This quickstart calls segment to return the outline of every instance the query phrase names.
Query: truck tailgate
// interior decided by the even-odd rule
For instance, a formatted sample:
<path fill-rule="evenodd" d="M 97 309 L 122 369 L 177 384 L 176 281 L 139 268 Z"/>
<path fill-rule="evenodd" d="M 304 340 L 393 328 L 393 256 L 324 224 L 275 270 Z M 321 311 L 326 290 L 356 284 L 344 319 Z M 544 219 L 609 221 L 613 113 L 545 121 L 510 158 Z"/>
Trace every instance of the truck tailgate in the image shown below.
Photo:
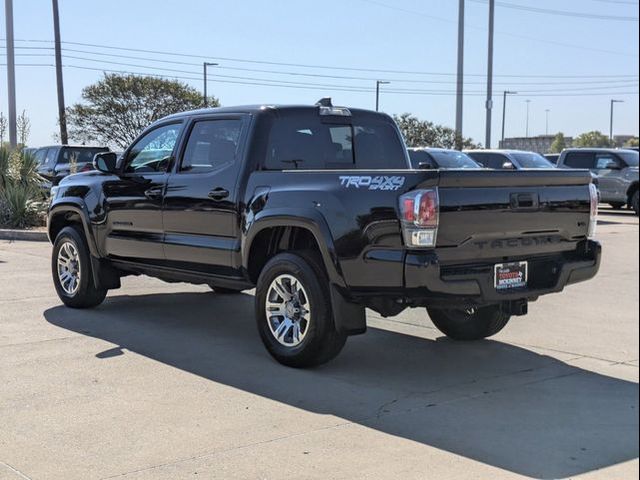
<path fill-rule="evenodd" d="M 590 212 L 590 200 L 589 185 L 591 178 L 588 171 L 533 170 L 529 171 L 440 171 L 439 187 L 440 215 L 437 242 L 438 257 L 442 263 L 467 263 L 471 260 L 523 258 L 529 256 L 575 250 L 578 241 L 585 239 L 588 233 Z"/>

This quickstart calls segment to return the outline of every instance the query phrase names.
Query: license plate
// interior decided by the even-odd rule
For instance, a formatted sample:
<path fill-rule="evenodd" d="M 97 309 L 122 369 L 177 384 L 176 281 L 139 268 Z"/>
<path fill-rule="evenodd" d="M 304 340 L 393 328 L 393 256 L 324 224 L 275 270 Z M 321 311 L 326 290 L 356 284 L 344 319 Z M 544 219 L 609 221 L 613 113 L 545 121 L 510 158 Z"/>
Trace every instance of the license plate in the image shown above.
<path fill-rule="evenodd" d="M 496 264 L 494 268 L 494 285 L 497 291 L 502 291 L 526 287 L 527 283 L 528 269 L 528 262 L 524 261 L 520 262 L 506 263 L 500 264 Z"/>

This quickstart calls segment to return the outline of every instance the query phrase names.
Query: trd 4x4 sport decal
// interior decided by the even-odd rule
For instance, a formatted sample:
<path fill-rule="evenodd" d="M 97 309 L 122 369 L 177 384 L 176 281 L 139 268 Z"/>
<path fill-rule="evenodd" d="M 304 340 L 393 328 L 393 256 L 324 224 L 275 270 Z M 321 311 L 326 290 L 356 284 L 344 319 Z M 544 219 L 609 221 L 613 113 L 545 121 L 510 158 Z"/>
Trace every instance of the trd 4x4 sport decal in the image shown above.
<path fill-rule="evenodd" d="M 357 188 L 362 188 L 370 190 L 397 190 L 403 186 L 405 182 L 405 176 L 387 176 L 381 175 L 379 176 L 338 176 L 342 187 L 348 188 L 352 187 Z"/>

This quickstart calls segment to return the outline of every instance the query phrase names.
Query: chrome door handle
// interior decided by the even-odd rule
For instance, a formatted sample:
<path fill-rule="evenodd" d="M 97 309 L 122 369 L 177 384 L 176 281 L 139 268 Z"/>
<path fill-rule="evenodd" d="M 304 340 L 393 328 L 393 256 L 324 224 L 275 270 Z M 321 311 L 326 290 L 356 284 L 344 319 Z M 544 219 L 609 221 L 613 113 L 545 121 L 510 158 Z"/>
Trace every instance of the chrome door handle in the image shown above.
<path fill-rule="evenodd" d="M 219 187 L 214 189 L 213 189 L 209 192 L 208 197 L 214 200 L 222 200 L 228 197 L 229 195 L 229 191 L 223 188 Z"/>

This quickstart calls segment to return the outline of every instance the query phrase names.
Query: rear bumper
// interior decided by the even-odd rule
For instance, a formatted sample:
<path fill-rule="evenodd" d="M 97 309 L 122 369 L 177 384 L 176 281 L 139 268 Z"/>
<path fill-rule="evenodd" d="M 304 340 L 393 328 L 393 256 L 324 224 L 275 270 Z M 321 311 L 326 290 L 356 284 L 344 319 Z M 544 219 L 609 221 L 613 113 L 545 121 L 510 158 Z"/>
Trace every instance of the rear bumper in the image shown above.
<path fill-rule="evenodd" d="M 439 299 L 456 303 L 486 304 L 523 299 L 534 299 L 541 295 L 563 291 L 565 286 L 587 280 L 595 276 L 599 269 L 601 257 L 601 244 L 595 241 L 587 240 L 579 244 L 575 251 L 554 255 L 529 258 L 510 258 L 509 261 L 527 260 L 529 264 L 529 279 L 527 288 L 511 290 L 507 292 L 499 292 L 494 287 L 494 263 L 485 262 L 481 263 L 448 266 L 440 264 L 436 253 L 408 253 L 405 262 L 405 290 L 407 298 L 414 303 L 427 304 Z M 500 262 L 505 260 L 499 259 L 495 262 Z"/>

